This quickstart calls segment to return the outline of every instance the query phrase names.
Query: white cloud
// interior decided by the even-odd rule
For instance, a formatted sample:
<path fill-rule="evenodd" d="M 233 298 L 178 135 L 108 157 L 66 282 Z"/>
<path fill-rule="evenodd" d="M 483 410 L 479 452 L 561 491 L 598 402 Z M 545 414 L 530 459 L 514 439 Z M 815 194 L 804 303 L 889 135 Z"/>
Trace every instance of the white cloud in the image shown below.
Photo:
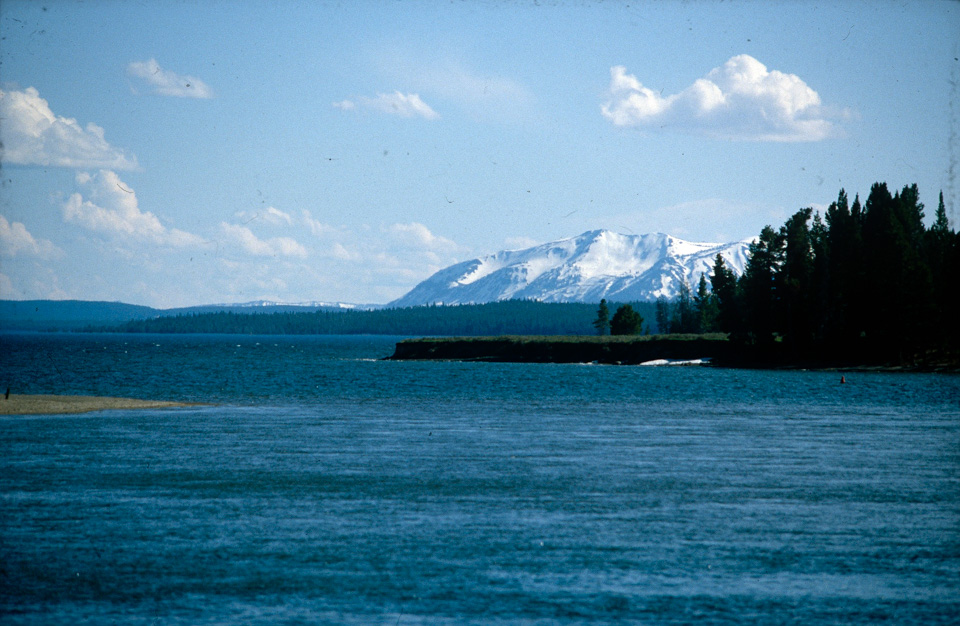
<path fill-rule="evenodd" d="M 45 266 L 34 265 L 30 270 L 22 266 L 9 274 L 0 273 L 0 298 L 14 300 L 48 299 L 52 300 L 75 299 L 96 299 L 86 297 L 85 292 L 71 293 L 60 287 L 60 278 L 56 272 Z"/>
<path fill-rule="evenodd" d="M 48 240 L 34 238 L 21 222 L 9 222 L 4 216 L 0 215 L 0 254 L 10 257 L 27 256 L 48 259 L 63 255 L 63 251 Z"/>
<path fill-rule="evenodd" d="M 273 226 L 292 225 L 295 221 L 290 215 L 274 207 L 270 206 L 264 210 L 254 212 L 240 211 L 234 215 L 237 219 L 245 224 L 255 221 L 259 221 Z"/>
<path fill-rule="evenodd" d="M 358 254 L 349 250 L 342 244 L 338 242 L 333 244 L 328 253 L 331 256 L 337 259 L 346 261 L 355 260 L 359 258 Z"/>
<path fill-rule="evenodd" d="M 396 285 L 405 285 L 404 292 L 413 287 L 415 282 L 422 280 L 437 271 L 460 260 L 459 256 L 468 251 L 452 240 L 432 233 L 427 227 L 420 223 L 412 223 L 397 223 L 380 226 L 380 232 L 383 237 L 377 238 L 371 234 L 366 236 L 371 241 L 364 246 L 362 254 L 365 262 L 371 264 L 380 277 Z"/>
<path fill-rule="evenodd" d="M 653 129 L 672 128 L 728 139 L 790 142 L 822 140 L 836 135 L 839 129 L 827 118 L 832 117 L 821 104 L 820 96 L 796 75 L 769 70 L 753 57 L 744 54 L 732 58 L 679 93 L 666 96 L 643 85 L 622 66 L 611 67 L 610 99 L 601 108 L 603 115 L 617 126 L 635 126 Z"/>
<path fill-rule="evenodd" d="M 214 96 L 213 90 L 201 80 L 192 76 L 182 76 L 161 67 L 156 60 L 151 58 L 150 60 L 141 62 L 132 62 L 126 67 L 129 75 L 145 80 L 153 89 L 154 93 L 161 95 L 188 98 L 208 99 Z"/>
<path fill-rule="evenodd" d="M 141 211 L 134 190 L 120 179 L 114 171 L 100 170 L 97 174 L 79 173 L 75 179 L 87 194 L 88 200 L 79 192 L 71 195 L 62 207 L 65 221 L 76 223 L 88 229 L 126 238 L 176 247 L 194 246 L 205 243 L 200 237 L 177 229 L 165 227 L 153 213 Z"/>
<path fill-rule="evenodd" d="M 221 230 L 226 237 L 241 247 L 244 252 L 253 256 L 272 257 L 282 256 L 289 257 L 306 257 L 308 253 L 305 247 L 290 237 L 277 237 L 266 239 L 260 239 L 246 226 L 231 224 L 222 221 L 220 225 Z"/>
<path fill-rule="evenodd" d="M 121 170 L 138 168 L 136 157 L 121 149 L 111 146 L 105 139 L 104 129 L 91 122 L 84 127 L 74 119 L 55 115 L 35 88 L 29 87 L 21 91 L 0 91 L 0 140 L 3 144 L 2 160 L 12 164 L 84 168 L 105 168 Z"/>
<path fill-rule="evenodd" d="M 169 227 L 159 217 L 140 208 L 132 188 L 111 171 L 77 175 L 79 191 L 62 202 L 64 218 L 76 228 L 102 236 L 73 237 L 65 254 L 36 237 L 29 236 L 24 227 L 0 218 L 0 248 L 5 264 L 18 269 L 15 273 L 0 264 L 8 276 L 6 287 L 0 276 L 0 292 L 13 297 L 47 297 L 55 285 L 65 297 L 141 302 L 158 306 L 175 306 L 216 302 L 238 302 L 261 299 L 294 302 L 312 300 L 388 303 L 439 269 L 461 260 L 470 251 L 418 222 L 365 225 L 354 228 L 324 223 L 305 210 L 260 210 L 262 218 L 244 225 L 235 218 L 217 224 L 207 241 Z M 35 253 L 57 253 L 59 261 L 36 263 Z M 174 247 L 178 243 L 202 243 L 191 247 Z"/>
<path fill-rule="evenodd" d="M 268 223 L 276 225 L 284 224 L 289 225 L 293 225 L 293 220 L 290 215 L 272 206 L 267 208 L 264 214 L 264 218 Z"/>
<path fill-rule="evenodd" d="M 414 117 L 420 117 L 431 120 L 440 118 L 439 114 L 423 101 L 418 94 L 404 94 L 398 91 L 388 94 L 378 94 L 375 98 L 361 97 L 356 102 L 349 100 L 334 102 L 333 106 L 342 110 L 354 110 L 358 104 L 362 107 L 407 118 Z"/>
<path fill-rule="evenodd" d="M 421 248 L 427 251 L 436 252 L 449 252 L 457 250 L 459 246 L 451 240 L 434 234 L 425 226 L 420 223 L 396 223 L 385 227 L 384 231 L 389 234 L 394 241 L 409 247 Z"/>
<path fill-rule="evenodd" d="M 312 217 L 312 214 L 307 210 L 303 210 L 301 214 L 301 222 L 311 233 L 314 237 L 338 237 L 343 235 L 343 229 L 323 222 Z"/>

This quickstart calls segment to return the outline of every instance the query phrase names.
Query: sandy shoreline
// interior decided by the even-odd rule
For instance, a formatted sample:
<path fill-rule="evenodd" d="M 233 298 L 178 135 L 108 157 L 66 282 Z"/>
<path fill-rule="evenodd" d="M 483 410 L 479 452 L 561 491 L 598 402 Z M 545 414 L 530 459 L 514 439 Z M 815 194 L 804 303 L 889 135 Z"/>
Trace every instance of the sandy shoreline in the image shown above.
<path fill-rule="evenodd" d="M 0 415 L 55 414 L 63 414 L 80 413 L 112 409 L 149 409 L 194 406 L 195 404 L 178 402 L 142 400 L 125 398 L 82 396 L 38 395 L 28 395 L 12 394 L 5 400 L 0 393 Z"/>

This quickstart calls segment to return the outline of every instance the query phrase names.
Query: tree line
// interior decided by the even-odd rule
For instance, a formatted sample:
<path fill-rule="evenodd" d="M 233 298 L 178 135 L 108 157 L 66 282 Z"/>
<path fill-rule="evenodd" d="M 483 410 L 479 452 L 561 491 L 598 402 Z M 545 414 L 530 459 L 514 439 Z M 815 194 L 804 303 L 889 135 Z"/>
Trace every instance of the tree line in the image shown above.
<path fill-rule="evenodd" d="M 941 192 L 932 225 L 927 229 L 916 183 L 892 194 L 885 183 L 874 183 L 864 204 L 857 195 L 851 205 L 844 189 L 822 215 L 811 208 L 799 209 L 778 230 L 766 225 L 750 247 L 744 273 L 738 279 L 719 254 L 714 260 L 709 290 L 702 274 L 695 295 L 685 284 L 675 302 L 657 301 L 657 326 L 670 332 L 728 332 L 733 341 L 762 351 L 776 349 L 780 354 L 796 358 L 854 359 L 893 362 L 909 362 L 930 351 L 956 351 L 960 346 L 957 287 L 960 274 L 960 237 L 949 225 Z"/>
<path fill-rule="evenodd" d="M 448 336 L 460 335 L 471 336 L 515 334 L 544 335 L 592 335 L 595 305 L 583 303 L 547 303 L 530 300 L 509 300 L 483 304 L 448 306 L 424 306 L 367 310 L 260 313 L 223 312 L 186 314 L 131 321 L 116 326 L 93 328 L 88 330 L 140 333 L 216 333 L 239 334 L 366 334 Z"/>
<path fill-rule="evenodd" d="M 636 335 L 644 332 L 644 317 L 630 304 L 623 304 L 618 307 L 612 318 L 610 318 L 608 305 L 606 299 L 601 299 L 597 312 L 597 315 L 592 324 L 598 335 L 604 335 L 608 332 L 612 335 Z"/>

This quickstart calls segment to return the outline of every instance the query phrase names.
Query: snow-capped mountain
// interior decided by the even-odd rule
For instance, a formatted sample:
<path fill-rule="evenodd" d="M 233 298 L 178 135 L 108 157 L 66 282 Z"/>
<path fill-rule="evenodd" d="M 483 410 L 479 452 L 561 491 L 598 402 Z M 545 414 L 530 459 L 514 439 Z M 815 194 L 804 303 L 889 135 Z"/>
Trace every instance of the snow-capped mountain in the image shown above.
<path fill-rule="evenodd" d="M 509 299 L 533 299 L 548 302 L 597 302 L 602 298 L 618 301 L 650 301 L 662 296 L 671 299 L 678 295 L 680 282 L 685 280 L 695 291 L 701 272 L 709 277 L 716 255 L 720 253 L 729 267 L 739 276 L 746 263 L 749 240 L 730 243 L 697 243 L 684 241 L 665 234 L 625 235 L 605 230 L 595 230 L 575 237 L 520 250 L 503 251 L 453 265 L 438 272 L 389 305 L 398 307 L 441 303 L 446 304 L 481 303 Z"/>

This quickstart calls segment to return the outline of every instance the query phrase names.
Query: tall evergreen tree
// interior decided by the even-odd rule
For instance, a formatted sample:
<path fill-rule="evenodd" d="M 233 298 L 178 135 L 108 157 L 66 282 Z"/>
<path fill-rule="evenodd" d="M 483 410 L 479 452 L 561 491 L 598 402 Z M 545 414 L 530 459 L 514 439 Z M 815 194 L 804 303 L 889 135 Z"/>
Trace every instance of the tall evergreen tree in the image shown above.
<path fill-rule="evenodd" d="M 828 277 L 827 293 L 830 306 L 825 318 L 824 340 L 840 349 L 852 349 L 851 343 L 857 342 L 863 329 L 866 293 L 863 282 L 866 265 L 862 236 L 862 211 L 858 195 L 855 199 L 852 208 L 848 204 L 846 192 L 841 188 L 838 200 L 830 205 L 825 215 L 828 230 L 825 247 L 828 251 L 826 273 Z"/>
<path fill-rule="evenodd" d="M 867 338 L 874 350 L 884 350 L 886 345 L 895 346 L 901 354 L 927 331 L 923 325 L 929 311 L 930 293 L 930 275 L 921 255 L 923 211 L 914 187 L 905 187 L 902 192 L 892 197 L 885 183 L 875 183 L 865 205 L 863 235 L 869 270 L 865 282 L 871 297 L 871 309 L 865 319 Z"/>
<path fill-rule="evenodd" d="M 957 330 L 958 300 L 956 281 L 960 276 L 955 265 L 957 236 L 950 229 L 943 198 L 942 190 L 939 195 L 939 202 L 931 228 L 925 234 L 925 256 L 931 275 L 932 303 L 934 311 L 935 326 L 937 331 L 951 337 L 960 336 Z"/>
<path fill-rule="evenodd" d="M 718 329 L 723 332 L 738 334 L 742 328 L 738 292 L 738 282 L 734 273 L 726 264 L 722 256 L 718 253 L 715 258 L 711 280 L 712 291 L 715 296 L 718 310 L 717 321 Z"/>
<path fill-rule="evenodd" d="M 946 212 L 942 190 L 940 191 L 939 198 L 938 207 L 935 214 L 935 219 L 929 231 L 932 237 L 939 238 L 947 238 L 951 232 L 949 225 L 949 221 Z"/>
<path fill-rule="evenodd" d="M 901 223 L 910 246 L 918 251 L 922 248 L 925 229 L 923 222 L 924 218 L 924 206 L 919 199 L 919 192 L 916 183 L 903 188 L 899 193 L 899 201 L 894 206 L 897 216 Z"/>
<path fill-rule="evenodd" d="M 870 315 L 864 317 L 866 337 L 869 342 L 876 344 L 892 336 L 897 328 L 897 301 L 903 289 L 900 267 L 902 253 L 906 247 L 906 238 L 901 225 L 895 216 L 894 200 L 885 183 L 873 184 L 865 205 L 863 236 L 869 271 L 864 279 L 871 296 Z"/>
<path fill-rule="evenodd" d="M 950 254 L 953 243 L 953 233 L 950 229 L 943 198 L 943 194 L 941 190 L 934 221 L 929 230 L 924 233 L 924 251 L 927 264 L 931 271 L 933 282 L 937 292 L 942 291 L 942 282 L 949 274 L 944 272 L 949 266 Z"/>
<path fill-rule="evenodd" d="M 678 298 L 673 310 L 670 322 L 670 331 L 673 333 L 695 333 L 699 332 L 698 315 L 691 296 L 690 288 L 685 280 L 680 283 Z"/>
<path fill-rule="evenodd" d="M 605 299 L 601 299 L 597 313 L 597 318 L 593 321 L 593 325 L 597 332 L 597 334 L 602 336 L 607 334 L 610 325 L 609 316 L 609 309 Z"/>
<path fill-rule="evenodd" d="M 767 344 L 773 341 L 775 332 L 780 331 L 781 325 L 779 317 L 780 309 L 778 301 L 780 293 L 776 283 L 782 259 L 784 244 L 783 237 L 770 226 L 764 226 L 758 239 L 749 245 L 747 265 L 739 281 L 743 293 L 745 309 L 745 318 L 754 341 L 759 344 Z"/>
<path fill-rule="evenodd" d="M 671 308 L 669 303 L 664 296 L 659 296 L 656 301 L 655 315 L 659 333 L 664 334 L 671 332 L 670 326 L 671 314 L 670 310 Z"/>
<path fill-rule="evenodd" d="M 814 216 L 810 231 L 813 265 L 811 303 L 812 327 L 815 340 L 822 350 L 830 322 L 831 303 L 830 298 L 830 285 L 831 281 L 830 266 L 829 232 L 818 211 Z"/>
<path fill-rule="evenodd" d="M 780 231 L 780 236 L 784 242 L 783 263 L 778 273 L 777 286 L 780 292 L 778 301 L 782 311 L 780 317 L 783 321 L 783 330 L 786 340 L 795 347 L 808 346 L 814 335 L 813 304 L 813 285 L 814 263 L 811 233 L 807 224 L 812 214 L 812 208 L 804 208 L 790 217 Z"/>
<path fill-rule="evenodd" d="M 717 330 L 717 326 L 718 308 L 716 298 L 708 289 L 705 275 L 701 272 L 699 280 L 697 292 L 694 298 L 695 308 L 697 313 L 698 323 L 698 332 L 713 332 Z"/>

